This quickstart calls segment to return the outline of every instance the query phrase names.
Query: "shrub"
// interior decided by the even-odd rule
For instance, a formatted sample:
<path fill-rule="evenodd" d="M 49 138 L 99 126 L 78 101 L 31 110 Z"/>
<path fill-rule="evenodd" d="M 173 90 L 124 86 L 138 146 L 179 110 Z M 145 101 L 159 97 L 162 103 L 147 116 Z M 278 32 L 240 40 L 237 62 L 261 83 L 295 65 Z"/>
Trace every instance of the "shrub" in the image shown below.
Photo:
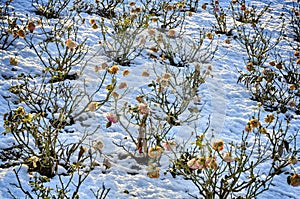
<path fill-rule="evenodd" d="M 221 7 L 220 3 L 219 5 L 219 1 L 217 1 L 211 0 L 211 12 L 214 16 L 216 20 L 217 23 L 213 25 L 213 27 L 216 33 L 219 34 L 226 34 L 227 36 L 231 36 L 232 34 L 232 29 L 229 30 L 227 26 L 227 14 L 223 7 Z M 205 8 L 206 10 L 206 6 L 205 6 L 201 8 Z"/>
<path fill-rule="evenodd" d="M 116 114 L 118 124 L 125 130 L 129 137 L 129 139 L 123 140 L 115 144 L 123 148 L 135 159 L 142 164 L 148 164 L 148 158 L 159 161 L 163 147 L 163 143 L 167 142 L 171 139 L 169 133 L 172 127 L 187 124 L 197 119 L 198 115 L 201 110 L 197 107 L 197 103 L 193 104 L 193 100 L 197 98 L 197 90 L 200 85 L 204 83 L 209 71 L 203 74 L 200 70 L 200 64 L 194 70 L 189 67 L 179 68 L 171 68 L 167 66 L 165 73 L 160 74 L 154 68 L 154 73 L 156 77 L 148 86 L 150 90 L 148 91 L 142 90 L 140 95 L 136 96 L 136 103 L 131 104 L 124 102 L 123 95 L 121 96 L 117 95 L 115 99 L 115 116 Z M 148 76 L 148 72 L 144 71 L 141 75 Z M 132 144 L 134 145 L 135 149 L 131 149 Z"/>
<path fill-rule="evenodd" d="M 244 0 L 240 0 L 235 1 L 232 1 L 230 5 L 231 5 L 231 13 L 234 21 L 237 21 L 243 23 L 257 24 L 262 17 L 267 13 L 268 13 L 270 6 L 270 4 L 263 6 L 263 8 L 259 10 L 258 9 L 256 6 L 246 5 L 246 1 Z"/>
<path fill-rule="evenodd" d="M 197 135 L 194 143 L 181 150 L 180 155 L 176 155 L 169 170 L 173 177 L 182 176 L 187 180 L 191 180 L 198 189 L 200 195 L 205 198 L 254 198 L 265 191 L 269 189 L 275 176 L 282 174 L 285 168 L 291 166 L 291 177 L 295 171 L 292 165 L 296 163 L 295 159 L 299 153 L 296 140 L 298 132 L 290 132 L 287 123 L 279 120 L 279 116 L 270 114 L 265 117 L 265 123 L 261 122 L 260 111 L 252 117 L 246 125 L 245 129 L 241 135 L 241 141 L 226 143 L 222 140 L 216 140 L 213 135 L 210 140 L 207 134 L 207 128 L 205 132 Z"/>
<path fill-rule="evenodd" d="M 249 27 L 250 26 L 242 25 L 236 27 L 236 28 L 238 32 L 236 39 L 242 48 L 246 51 L 248 58 L 247 57 L 247 62 L 252 62 L 254 66 L 262 67 L 263 65 L 271 54 L 272 50 L 277 46 L 282 39 L 283 30 L 284 24 L 282 24 L 279 30 L 280 30 L 277 36 L 273 35 L 273 34 L 267 30 L 266 29 L 263 25 L 257 25 Z"/>
<path fill-rule="evenodd" d="M 22 146 L 22 155 L 21 159 L 26 160 L 32 157 L 36 157 L 35 167 L 31 167 L 33 170 L 49 177 L 52 177 L 56 171 L 55 165 L 58 165 L 59 161 L 66 169 L 70 169 L 70 159 L 74 152 L 85 139 L 87 135 L 83 135 L 82 139 L 77 146 L 72 146 L 74 150 L 69 153 L 64 154 L 71 146 L 64 145 L 60 139 L 59 133 L 68 132 L 64 127 L 74 124 L 75 118 L 87 110 L 89 104 L 93 103 L 97 104 L 97 108 L 103 105 L 108 99 L 111 92 L 108 91 L 106 99 L 96 101 L 93 96 L 99 92 L 103 85 L 103 81 L 93 93 L 89 94 L 78 88 L 70 82 L 64 81 L 56 83 L 47 83 L 44 79 L 40 79 L 42 83 L 37 85 L 32 77 L 19 77 L 22 84 L 18 84 L 10 89 L 18 98 L 22 105 L 15 109 L 10 110 L 4 117 L 4 124 L 5 130 L 4 134 L 12 135 L 17 145 Z M 83 107 L 78 105 L 83 102 Z M 23 108 L 24 104 L 28 109 Z"/>
<path fill-rule="evenodd" d="M 278 36 L 274 37 L 270 32 L 263 27 L 256 25 L 248 30 L 245 25 L 237 27 L 239 31 L 239 35 L 237 36 L 237 40 L 246 51 L 248 57 L 246 63 L 246 70 L 239 70 L 240 74 L 238 82 L 244 83 L 251 93 L 253 99 L 260 102 L 265 106 L 266 110 L 274 111 L 275 110 L 284 113 L 288 110 L 291 110 L 299 115 L 298 103 L 299 101 L 299 95 L 298 86 L 299 76 L 298 62 L 299 55 L 297 55 L 297 50 L 288 58 L 282 58 L 281 53 L 277 46 L 282 42 L 282 37 L 285 23 L 283 23 Z"/>
<path fill-rule="evenodd" d="M 4 123 L 5 131 L 3 135 L 12 136 L 15 142 L 14 149 L 20 152 L 13 155 L 13 159 L 18 160 L 18 164 L 23 164 L 28 166 L 28 171 L 31 176 L 29 183 L 32 188 L 32 191 L 27 190 L 24 185 L 20 182 L 19 169 L 14 169 L 15 174 L 17 179 L 17 183 L 13 185 L 22 191 L 26 197 L 32 198 L 39 197 L 45 198 L 50 197 L 57 197 L 78 198 L 80 194 L 79 189 L 95 167 L 100 165 L 97 159 L 97 152 L 104 146 L 98 141 L 95 145 L 86 144 L 86 140 L 91 138 L 99 128 L 92 130 L 87 128 L 82 134 L 80 139 L 72 140 L 70 135 L 68 140 L 63 140 L 60 134 L 73 132 L 68 130 L 64 127 L 74 124 L 74 122 L 82 113 L 98 109 L 108 101 L 111 91 L 108 91 L 104 99 L 95 99 L 95 95 L 103 91 L 104 83 L 108 73 L 112 75 L 112 83 L 108 86 L 114 90 L 115 74 L 111 69 L 103 66 L 102 77 L 98 86 L 94 91 L 87 91 L 85 82 L 80 86 L 71 81 L 48 82 L 47 80 L 49 71 L 45 71 L 42 77 L 38 76 L 32 77 L 30 76 L 20 75 L 18 84 L 10 89 L 16 96 L 21 104 L 16 109 L 12 109 L 4 115 Z M 105 198 L 110 189 L 103 188 L 96 191 L 91 190 L 95 198 Z M 49 186 L 47 182 L 51 181 L 55 174 L 60 182 L 53 187 Z M 13 197 L 13 192 L 9 192 Z"/>
<path fill-rule="evenodd" d="M 144 48 L 146 40 L 146 37 L 141 34 L 145 29 L 148 25 L 148 17 L 142 12 L 141 8 L 130 7 L 129 13 L 124 13 L 119 15 L 113 20 L 106 20 L 103 18 L 99 21 L 100 31 L 101 29 L 102 38 L 100 42 L 106 56 L 116 63 L 125 66 L 129 65 L 141 53 Z M 91 24 L 93 28 L 97 28 L 96 22 Z M 110 25 L 106 25 L 107 22 Z"/>
<path fill-rule="evenodd" d="M 181 1 L 174 3 L 170 0 L 162 2 L 158 1 L 145 0 L 141 0 L 141 4 L 142 3 L 145 10 L 145 13 L 150 16 L 150 20 L 154 23 L 156 23 L 158 29 L 162 29 L 163 31 L 177 28 L 177 26 L 181 32 L 182 29 L 184 24 L 185 16 L 186 18 L 186 13 L 184 10 L 185 2 Z"/>
<path fill-rule="evenodd" d="M 292 9 L 288 11 L 289 13 L 289 19 L 292 30 L 292 33 L 295 41 L 300 42 L 300 14 L 299 9 L 300 11 L 300 5 L 299 1 L 297 2 L 293 2 Z"/>
<path fill-rule="evenodd" d="M 32 173 L 31 171 L 30 178 L 28 183 L 32 189 L 28 190 L 20 178 L 21 175 L 19 170 L 27 168 L 25 166 L 21 166 L 18 168 L 13 170 L 17 179 L 17 183 L 10 184 L 16 187 L 16 188 L 21 190 L 26 198 L 71 198 L 80 198 L 81 193 L 80 190 L 81 186 L 89 175 L 93 168 L 93 161 L 89 165 L 85 165 L 82 161 L 80 164 L 74 164 L 73 167 L 74 170 L 68 174 L 58 174 L 58 180 L 59 182 L 55 184 L 55 187 L 50 185 L 51 179 L 46 176 L 41 175 L 37 173 Z M 103 183 L 102 188 L 99 188 L 96 192 L 92 189 L 90 190 L 93 195 L 95 199 L 102 199 L 106 198 L 111 188 L 106 188 Z M 91 153 L 87 154 L 82 154 L 79 160 L 83 159 L 87 157 L 91 160 L 93 158 Z M 16 198 L 14 194 L 11 189 L 8 189 L 8 193 L 10 194 L 12 198 Z"/>
<path fill-rule="evenodd" d="M 78 148 L 79 144 L 73 146 L 73 150 L 64 157 L 65 147 L 68 151 L 70 146 L 63 144 L 59 137 L 60 133 L 65 132 L 69 132 L 64 127 L 74 124 L 74 120 L 81 114 L 88 111 L 92 104 L 97 109 L 107 102 L 112 90 L 105 91 L 104 81 L 109 73 L 111 73 L 111 89 L 114 89 L 115 73 L 112 73 L 108 68 L 104 68 L 103 72 L 98 85 L 93 90 L 87 91 L 85 81 L 75 84 L 72 80 L 79 78 L 89 60 L 84 59 L 87 53 L 85 45 L 85 40 L 80 43 L 77 36 L 79 28 L 74 16 L 69 16 L 63 19 L 51 20 L 40 20 L 40 31 L 43 38 L 39 38 L 35 28 L 25 32 L 23 38 L 26 43 L 35 53 L 42 65 L 42 71 L 35 75 L 27 74 L 20 74 L 9 90 L 16 99 L 16 104 L 20 104 L 18 108 L 11 107 L 4 119 L 6 129 L 5 134 L 12 135 L 17 144 L 22 146 L 22 160 L 30 159 L 30 157 L 35 157 L 35 167 L 32 169 L 51 178 L 55 174 L 59 160 L 66 169 L 70 168 L 70 158 Z M 100 92 L 106 92 L 104 99 L 95 99 L 95 95 Z M 27 26 L 34 26 L 37 21 L 29 21 Z M 87 137 L 83 134 L 82 140 Z"/>
<path fill-rule="evenodd" d="M 42 19 L 37 22 L 35 21 L 28 21 L 28 27 L 30 23 L 35 26 L 39 23 L 39 29 L 26 32 L 24 40 L 29 48 L 33 49 L 37 57 L 40 61 L 45 71 L 48 71 L 52 78 L 50 81 L 53 82 L 63 81 L 66 79 L 76 79 L 78 76 L 78 74 L 74 74 L 74 67 L 78 67 L 76 69 L 81 65 L 80 72 L 83 71 L 85 64 L 81 64 L 83 61 L 88 51 L 88 50 L 85 44 L 86 39 L 81 42 L 78 38 L 78 24 L 80 20 L 76 20 L 74 16 L 70 15 L 62 19 L 57 19 L 56 21 L 52 21 L 47 19 L 44 20 Z M 69 73 L 73 70 L 73 74 Z M 41 33 L 42 37 L 39 36 Z M 47 27 L 51 27 L 50 29 Z"/>
<path fill-rule="evenodd" d="M 300 114 L 299 109 L 299 82 L 300 78 L 298 64 L 296 63 L 299 57 L 292 57 L 288 60 L 285 61 L 278 56 L 277 55 L 277 59 L 273 60 L 261 67 L 254 66 L 252 62 L 249 62 L 246 67 L 247 71 L 246 72 L 240 71 L 240 76 L 238 82 L 243 82 L 247 87 L 250 91 L 253 99 L 263 104 L 266 110 L 273 111 L 277 111 L 285 113 L 289 110 L 297 114 Z"/>
<path fill-rule="evenodd" d="M 8 0 L 6 2 L 1 5 L 0 6 L 0 48 L 1 50 L 5 50 L 9 48 L 19 36 L 19 31 L 22 31 L 21 27 L 21 23 L 18 17 L 14 11 L 14 8 L 10 5 L 12 1 Z"/>
<path fill-rule="evenodd" d="M 166 35 L 161 33 L 155 34 L 151 38 L 151 40 L 154 41 L 155 46 L 150 48 L 151 52 L 150 57 L 158 57 L 157 53 L 160 53 L 160 58 L 161 56 L 162 61 L 173 66 L 182 67 L 187 66 L 191 63 L 197 63 L 195 62 L 205 63 L 209 63 L 213 59 L 214 55 L 218 48 L 213 42 L 214 41 L 213 34 L 204 30 L 199 30 L 199 34 L 192 38 L 184 34 L 180 35 L 174 30 L 170 29 Z"/>
<path fill-rule="evenodd" d="M 96 0 L 94 3 L 82 1 L 83 0 L 75 0 L 73 4 L 72 10 L 76 10 L 78 13 L 85 12 L 89 14 L 95 14 L 101 17 L 104 17 L 110 19 L 116 17 L 116 8 L 121 7 L 122 3 L 123 5 L 124 0 Z"/>
<path fill-rule="evenodd" d="M 36 10 L 36 14 L 46 17 L 48 19 L 55 18 L 59 18 L 62 13 L 70 3 L 70 0 L 32 0 L 32 5 Z"/>

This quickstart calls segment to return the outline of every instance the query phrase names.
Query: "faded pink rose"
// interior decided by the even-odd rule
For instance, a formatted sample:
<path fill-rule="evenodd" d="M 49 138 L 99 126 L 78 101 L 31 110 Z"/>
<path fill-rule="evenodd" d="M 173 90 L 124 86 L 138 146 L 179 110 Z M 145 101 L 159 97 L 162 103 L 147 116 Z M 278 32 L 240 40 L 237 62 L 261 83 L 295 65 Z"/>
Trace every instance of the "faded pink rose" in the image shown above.
<path fill-rule="evenodd" d="M 205 168 L 206 160 L 206 158 L 204 157 L 196 157 L 198 158 L 193 158 L 187 162 L 187 166 L 192 169 L 201 169 Z"/>
<path fill-rule="evenodd" d="M 176 33 L 177 32 L 173 29 L 170 29 L 168 32 L 168 36 L 171 37 L 175 37 Z"/>
<path fill-rule="evenodd" d="M 197 158 L 193 158 L 187 162 L 187 166 L 190 168 L 195 170 L 200 168 L 201 166 Z"/>
<path fill-rule="evenodd" d="M 163 145 L 164 149 L 167 151 L 172 151 L 175 146 L 177 145 L 175 141 L 173 140 L 170 140 L 166 141 Z"/>
<path fill-rule="evenodd" d="M 145 103 L 140 103 L 138 107 L 139 111 L 139 113 L 143 114 L 147 114 L 151 111 L 150 110 L 147 104 Z"/>
<path fill-rule="evenodd" d="M 107 120 L 112 123 L 117 123 L 118 119 L 116 115 L 112 113 L 107 113 L 106 116 Z"/>
<path fill-rule="evenodd" d="M 231 154 L 230 152 L 226 152 L 225 154 L 224 152 L 223 159 L 224 161 L 228 163 L 235 161 L 234 160 L 234 159 Z"/>

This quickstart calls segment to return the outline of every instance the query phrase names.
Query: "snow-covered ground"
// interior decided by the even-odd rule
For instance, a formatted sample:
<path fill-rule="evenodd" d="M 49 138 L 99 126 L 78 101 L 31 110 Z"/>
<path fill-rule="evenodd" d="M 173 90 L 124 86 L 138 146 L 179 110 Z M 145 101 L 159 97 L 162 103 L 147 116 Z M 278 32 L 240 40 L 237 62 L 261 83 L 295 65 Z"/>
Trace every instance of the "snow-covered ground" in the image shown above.
<path fill-rule="evenodd" d="M 113 111 L 114 104 L 112 100 L 96 111 L 84 113 L 75 119 L 75 124 L 68 128 L 75 132 L 60 134 L 60 140 L 68 142 L 80 139 L 84 131 L 93 131 L 100 127 L 94 134 L 84 142 L 88 144 L 101 140 L 104 144 L 104 148 L 97 155 L 97 161 L 101 163 L 107 158 L 112 165 L 107 171 L 101 166 L 95 168 L 84 182 L 79 191 L 80 198 L 93 198 L 92 190 L 97 191 L 104 184 L 106 188 L 110 188 L 107 198 L 158 198 L 193 198 L 189 194 L 198 196 L 198 190 L 191 182 L 179 177 L 173 178 L 169 173 L 164 174 L 170 164 L 168 151 L 161 157 L 160 178 L 148 178 L 147 173 L 147 165 L 141 165 L 131 158 L 127 157 L 126 152 L 121 148 L 116 146 L 113 142 L 118 143 L 128 134 L 116 123 L 109 128 L 105 128 L 107 121 L 104 114 Z M 218 43 L 218 49 L 213 60 L 208 65 L 212 66 L 212 78 L 208 77 L 205 84 L 201 85 L 199 93 L 201 97 L 201 105 L 204 105 L 197 122 L 197 129 L 203 132 L 210 117 L 210 131 L 226 142 L 239 140 L 246 123 L 252 115 L 257 102 L 250 100 L 250 94 L 243 85 L 236 83 L 239 76 L 238 69 L 245 70 L 245 62 L 246 56 L 245 52 L 232 37 L 224 35 L 216 36 L 214 42 Z M 33 50 L 25 46 L 24 40 L 18 38 L 14 44 L 6 50 L 0 50 L 0 75 L 0 132 L 4 132 L 3 121 L 4 113 L 9 112 L 8 101 L 13 101 L 8 90 L 15 81 L 15 77 L 22 73 L 35 75 L 42 70 L 41 62 L 36 58 Z M 93 30 L 88 22 L 88 20 L 97 16 L 82 13 L 82 17 L 87 20 L 79 29 L 79 40 L 87 39 L 86 43 L 90 50 L 87 56 L 91 58 L 78 79 L 73 81 L 82 87 L 84 79 L 87 87 L 87 92 L 92 92 L 98 84 L 103 71 L 95 72 L 95 68 L 105 62 L 111 65 L 111 60 L 104 55 L 98 42 L 100 33 L 99 29 Z M 147 90 L 147 85 L 156 79 L 153 68 L 160 73 L 164 73 L 164 65 L 147 57 L 147 49 L 128 66 L 119 66 L 121 71 L 128 69 L 131 73 L 127 76 L 117 75 L 118 82 L 126 82 L 128 87 L 128 94 L 122 99 L 135 104 L 134 96 L 140 94 L 142 88 Z M 211 24 L 215 23 L 214 17 L 206 10 L 201 9 L 201 5 L 205 1 L 200 1 L 198 11 L 191 16 L 186 17 L 184 34 L 188 36 L 195 34 L 200 27 L 211 31 Z M 300 188 L 288 185 L 286 181 L 286 175 L 276 176 L 270 189 L 259 196 L 259 198 L 299 198 Z M 25 198 L 24 193 L 13 185 L 18 182 L 12 169 L 19 169 L 20 165 L 6 168 L 0 168 L 0 199 L 13 198 L 8 192 L 9 189 L 16 198 Z M 24 19 L 37 19 L 38 17 L 33 11 L 30 0 L 14 0 L 11 4 L 18 16 Z M 254 5 L 261 6 L 271 3 L 270 9 L 273 10 L 269 14 L 273 16 L 276 21 L 282 9 L 291 6 L 291 1 L 276 0 L 272 1 L 262 0 L 264 1 L 251 1 Z M 194 129 L 189 125 L 174 127 L 171 132 L 175 140 L 179 143 L 189 138 Z M 23 165 L 19 172 L 19 176 L 24 189 L 30 191 L 31 189 L 28 184 L 30 175 L 35 175 L 27 173 L 27 166 Z M 0 150 L 11 147 L 14 142 L 13 136 L 0 134 Z M 59 178 L 56 174 L 47 185 L 53 187 L 59 184 Z M 291 129 L 296 132 L 299 128 L 299 122 L 296 118 L 292 123 Z M 19 62 L 17 66 L 11 66 L 10 57 L 15 57 Z M 150 73 L 149 77 L 141 76 L 144 69 Z M 219 1 L 225 7 L 229 5 L 227 1 Z M 269 29 L 276 34 L 276 26 Z M 104 94 L 97 94 L 96 97 L 103 98 Z M 296 170 L 300 168 L 300 163 L 294 166 Z M 9 162 L 0 160 L 0 165 Z M 59 172 L 64 173 L 64 168 L 59 168 Z M 146 44 L 151 42 L 148 35 Z M 0 0 L 1 6 L 6 0 Z M 98 56 L 90 57 L 96 52 Z M 287 44 L 284 49 L 290 50 Z M 111 83 L 109 79 L 104 84 Z M 84 101 L 78 106 L 84 106 Z M 62 180 L 68 180 L 66 175 Z M 118 89 L 121 94 L 124 90 Z M 143 34 L 147 36 L 146 30 Z M 75 175 L 74 180 L 79 177 Z M 232 20 L 227 23 L 232 24 Z M 39 27 L 35 30 L 39 32 Z M 71 184 L 71 189 L 75 188 Z"/>

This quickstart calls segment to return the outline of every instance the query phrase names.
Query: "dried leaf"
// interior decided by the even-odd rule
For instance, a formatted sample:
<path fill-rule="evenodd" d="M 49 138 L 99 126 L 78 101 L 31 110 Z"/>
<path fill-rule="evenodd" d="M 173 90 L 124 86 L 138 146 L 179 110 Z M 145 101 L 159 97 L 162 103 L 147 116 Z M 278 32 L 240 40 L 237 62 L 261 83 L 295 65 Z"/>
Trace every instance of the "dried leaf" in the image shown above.
<path fill-rule="evenodd" d="M 110 159 L 105 158 L 103 161 L 103 165 L 105 168 L 106 169 L 110 169 L 112 165 L 111 164 L 109 160 Z"/>
<path fill-rule="evenodd" d="M 106 124 L 106 128 L 109 128 L 112 124 L 112 122 L 107 122 Z"/>

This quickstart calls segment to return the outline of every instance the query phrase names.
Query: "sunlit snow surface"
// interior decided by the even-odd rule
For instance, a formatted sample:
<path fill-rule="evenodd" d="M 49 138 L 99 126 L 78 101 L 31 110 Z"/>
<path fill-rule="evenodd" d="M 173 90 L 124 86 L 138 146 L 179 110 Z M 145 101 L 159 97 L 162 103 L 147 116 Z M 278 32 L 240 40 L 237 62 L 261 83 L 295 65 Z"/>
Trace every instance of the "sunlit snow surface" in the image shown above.
<path fill-rule="evenodd" d="M 178 177 L 174 179 L 170 174 L 164 175 L 164 171 L 168 168 L 169 163 L 167 155 L 162 158 L 161 176 L 157 179 L 151 179 L 146 175 L 147 171 L 145 166 L 140 166 L 139 170 L 131 169 L 138 164 L 130 158 L 120 160 L 119 155 L 125 153 L 122 149 L 115 146 L 111 141 L 118 142 L 127 134 L 116 124 L 109 128 L 105 128 L 106 120 L 103 114 L 111 110 L 109 103 L 96 112 L 83 114 L 72 127 L 76 133 L 63 135 L 60 139 L 69 141 L 79 139 L 86 128 L 91 130 L 99 126 L 101 127 L 92 138 L 88 138 L 87 143 L 96 140 L 102 140 L 105 146 L 101 152 L 111 160 L 112 166 L 105 174 L 100 167 L 93 170 L 80 189 L 80 198 L 92 198 L 91 189 L 96 190 L 104 183 L 106 188 L 112 188 L 107 198 L 147 198 L 151 199 L 172 198 L 193 198 L 188 194 L 198 195 L 196 187 L 190 182 Z M 219 49 L 216 54 L 215 59 L 211 64 L 213 68 L 212 73 L 214 78 L 209 78 L 205 84 L 201 86 L 200 94 L 205 105 L 198 123 L 199 131 L 204 130 L 210 114 L 211 128 L 216 136 L 228 141 L 234 141 L 239 139 L 246 123 L 251 116 L 256 103 L 250 100 L 250 95 L 242 85 L 236 83 L 239 75 L 237 69 L 244 69 L 246 56 L 240 46 L 231 38 L 231 44 L 224 43 L 226 36 L 222 35 L 217 39 L 219 43 Z M 8 108 L 6 96 L 10 96 L 8 90 L 13 80 L 6 80 L 2 75 L 15 76 L 20 73 L 27 73 L 34 74 L 41 70 L 39 63 L 31 49 L 27 48 L 23 49 L 24 43 L 21 39 L 17 39 L 16 44 L 5 51 L 0 51 L 0 105 L 0 132 L 3 132 L 3 114 L 7 112 Z M 150 71 L 154 64 L 152 60 L 142 55 L 135 60 L 129 67 L 120 67 L 122 70 L 128 68 L 131 74 L 126 77 L 118 76 L 122 81 L 126 81 L 132 93 L 138 94 L 141 87 L 146 87 L 154 78 L 154 74 L 150 74 L 150 77 L 142 77 L 141 73 L 144 69 Z M 285 175 L 276 176 L 269 191 L 262 194 L 258 198 L 300 198 L 300 187 L 293 188 L 287 184 Z M 6 169 L 0 169 L 0 199 L 12 198 L 8 193 L 8 188 L 18 198 L 24 198 L 24 194 L 11 184 L 17 182 L 11 167 Z M 186 17 L 186 35 L 192 35 L 197 29 L 210 27 L 214 20 L 213 16 L 202 10 L 200 5 L 197 13 L 190 17 Z M 105 56 L 100 54 L 92 59 L 87 66 L 82 76 L 77 80 L 79 85 L 84 78 L 91 89 L 98 83 L 98 74 L 94 72 L 94 68 L 108 60 Z M 87 38 L 87 43 L 91 49 L 90 55 L 100 49 L 97 43 L 99 32 L 93 30 L 87 22 L 80 28 L 80 37 Z M 39 18 L 34 14 L 30 0 L 14 0 L 12 4 L 18 14 L 25 19 L 27 13 L 30 18 Z M 173 128 L 173 133 L 179 142 L 189 137 L 194 129 L 185 126 Z M 291 1 L 278 1 L 271 1 L 272 14 L 276 20 L 282 8 L 291 5 Z M 14 141 L 11 137 L 0 134 L 0 148 L 10 147 Z M 27 184 L 29 177 L 25 166 L 20 171 L 20 180 L 26 189 L 31 190 Z M 9 63 L 9 58 L 14 56 L 18 59 L 19 65 L 14 67 L 18 71 L 11 71 L 12 67 Z M 270 1 L 250 1 L 258 6 L 266 5 Z M 56 175 L 51 181 L 53 187 L 59 183 Z M 294 122 L 292 129 L 299 130 L 299 123 Z M 93 17 L 86 14 L 81 15 L 88 20 Z M 270 31 L 276 32 L 276 25 Z M 221 5 L 226 5 L 225 1 L 220 1 Z M 127 174 L 134 171 L 135 175 Z M 58 171 L 64 173 L 62 168 Z M 300 163 L 295 167 L 300 168 Z M 5 0 L 0 0 L 2 4 Z"/>

